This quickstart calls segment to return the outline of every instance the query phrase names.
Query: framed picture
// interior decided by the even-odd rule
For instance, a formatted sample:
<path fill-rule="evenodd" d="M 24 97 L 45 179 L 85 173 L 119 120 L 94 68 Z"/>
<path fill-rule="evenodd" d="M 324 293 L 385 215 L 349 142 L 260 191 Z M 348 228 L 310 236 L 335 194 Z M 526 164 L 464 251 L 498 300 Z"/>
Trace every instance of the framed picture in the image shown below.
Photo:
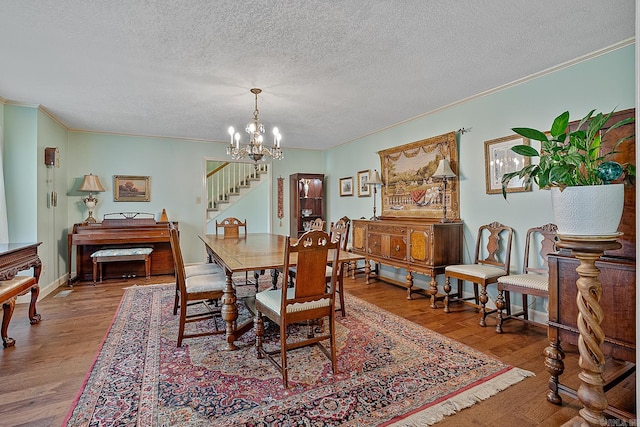
<path fill-rule="evenodd" d="M 358 181 L 358 197 L 369 197 L 371 194 L 371 189 L 368 184 L 370 171 L 368 170 L 358 171 L 357 179 Z"/>
<path fill-rule="evenodd" d="M 114 178 L 114 201 L 119 202 L 150 202 L 150 176 L 130 176 L 116 175 Z"/>
<path fill-rule="evenodd" d="M 517 145 L 530 145 L 530 140 L 519 135 L 513 135 L 501 138 L 485 141 L 485 172 L 486 194 L 502 194 L 502 178 L 505 173 L 513 172 L 522 168 L 530 164 L 530 158 L 515 153 L 511 148 Z M 531 186 L 525 186 L 522 179 L 515 177 L 509 182 L 506 192 L 520 192 L 531 191 Z"/>
<path fill-rule="evenodd" d="M 353 194 L 353 177 L 346 177 L 340 179 L 340 196 L 352 196 Z"/>
<path fill-rule="evenodd" d="M 383 185 L 380 189 L 382 201 L 382 217 L 405 218 L 428 218 L 439 219 L 443 218 L 445 204 L 447 208 L 447 218 L 452 219 L 460 219 L 457 141 L 456 132 L 450 132 L 445 134 L 384 150 L 378 152 L 381 161 Z M 446 194 L 442 179 L 433 177 L 441 160 L 447 159 L 453 172 L 457 175 L 447 179 Z"/>

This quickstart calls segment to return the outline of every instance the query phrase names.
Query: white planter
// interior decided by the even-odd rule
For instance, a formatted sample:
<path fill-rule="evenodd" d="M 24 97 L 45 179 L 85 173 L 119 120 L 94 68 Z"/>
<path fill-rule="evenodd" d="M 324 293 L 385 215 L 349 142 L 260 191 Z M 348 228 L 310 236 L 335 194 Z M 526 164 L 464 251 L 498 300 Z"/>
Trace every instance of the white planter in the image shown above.
<path fill-rule="evenodd" d="M 588 236 L 602 236 L 616 234 L 622 216 L 624 205 L 624 184 L 611 184 L 608 185 L 567 187 L 562 191 L 558 188 L 551 189 L 553 211 L 556 225 L 558 226 L 558 234 Z"/>

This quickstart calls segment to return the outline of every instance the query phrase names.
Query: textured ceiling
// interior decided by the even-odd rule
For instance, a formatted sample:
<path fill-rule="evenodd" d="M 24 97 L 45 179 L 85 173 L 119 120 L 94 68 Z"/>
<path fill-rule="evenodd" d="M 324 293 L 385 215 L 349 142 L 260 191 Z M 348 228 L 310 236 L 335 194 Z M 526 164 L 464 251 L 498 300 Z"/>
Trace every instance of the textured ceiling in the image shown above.
<path fill-rule="evenodd" d="M 484 0 L 462 1 L 440 0 L 307 0 L 188 0 L 0 0 L 0 97 L 6 101 L 42 105 L 70 129 L 103 132 L 227 141 L 228 126 L 243 127 L 252 117 L 254 99 L 249 90 L 252 86 L 264 89 L 259 101 L 260 117 L 267 128 L 277 125 L 283 134 L 283 147 L 322 149 L 334 146 L 627 40 L 635 36 L 635 0 Z"/>

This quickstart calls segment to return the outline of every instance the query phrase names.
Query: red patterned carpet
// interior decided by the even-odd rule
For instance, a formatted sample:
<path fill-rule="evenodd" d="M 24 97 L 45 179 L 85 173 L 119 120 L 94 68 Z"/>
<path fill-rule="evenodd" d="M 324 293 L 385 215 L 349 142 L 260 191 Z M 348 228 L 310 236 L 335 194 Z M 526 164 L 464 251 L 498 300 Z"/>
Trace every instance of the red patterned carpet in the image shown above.
<path fill-rule="evenodd" d="M 280 375 L 266 359 L 258 360 L 255 355 L 253 333 L 247 333 L 239 343 L 241 349 L 235 352 L 219 351 L 225 337 L 219 336 L 186 339 L 183 348 L 176 348 L 178 318 L 172 314 L 174 285 L 157 285 L 127 289 L 109 332 L 74 406 L 69 412 L 67 426 L 106 426 L 127 425 L 150 426 L 245 426 L 300 425 L 327 426 L 430 425 L 453 413 L 491 396 L 533 374 L 510 366 L 436 333 L 391 314 L 352 296 L 346 295 L 347 317 L 337 316 L 337 336 L 340 374 L 333 376 L 329 362 L 317 348 L 306 348 L 290 352 L 290 389 L 282 388 Z M 266 339 L 277 343 L 277 328 L 269 328 Z M 242 314 L 249 315 L 241 306 Z"/>

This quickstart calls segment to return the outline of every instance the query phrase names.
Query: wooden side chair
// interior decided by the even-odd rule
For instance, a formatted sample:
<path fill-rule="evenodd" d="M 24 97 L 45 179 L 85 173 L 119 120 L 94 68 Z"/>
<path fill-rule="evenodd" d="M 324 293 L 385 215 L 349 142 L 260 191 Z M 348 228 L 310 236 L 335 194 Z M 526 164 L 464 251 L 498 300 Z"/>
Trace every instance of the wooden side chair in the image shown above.
<path fill-rule="evenodd" d="M 525 243 L 523 274 L 506 275 L 498 278 L 498 293 L 496 304 L 498 313 L 496 331 L 502 333 L 502 325 L 505 320 L 522 316 L 524 321 L 529 321 L 528 308 L 528 295 L 547 298 L 549 294 L 548 289 L 548 255 L 556 251 L 557 233 L 557 228 L 555 224 L 550 223 L 538 227 L 530 228 L 527 232 Z M 522 297 L 522 310 L 503 317 L 503 311 L 507 306 L 507 312 L 510 312 L 510 292 L 520 293 Z"/>
<path fill-rule="evenodd" d="M 220 274 L 224 277 L 224 271 L 221 267 L 214 263 L 203 263 L 188 265 L 184 266 L 186 280 L 187 279 L 193 276 L 216 274 Z M 176 288 L 175 293 L 173 314 L 176 315 L 179 306 L 180 296 L 180 288 L 177 279 L 177 269 L 174 257 L 174 269 L 176 269 Z M 172 229 L 178 236 L 179 241 L 179 232 L 174 222 L 170 222 L 169 225 L 170 233 Z"/>
<path fill-rule="evenodd" d="M 282 375 L 284 388 L 288 388 L 288 372 L 287 351 L 314 344 L 331 360 L 333 373 L 337 373 L 336 339 L 335 334 L 335 294 L 340 246 L 337 241 L 332 242 L 329 235 L 322 231 L 311 230 L 301 235 L 299 239 L 288 237 L 285 249 L 284 262 L 285 272 L 293 263 L 297 263 L 297 275 L 295 287 L 292 288 L 284 285 L 279 289 L 262 291 L 256 294 L 255 303 L 257 313 L 254 320 L 257 356 L 260 360 L 266 356 Z M 266 351 L 263 347 L 264 326 L 263 315 L 280 326 L 280 348 L 273 351 Z M 288 342 L 287 337 L 287 326 L 293 323 L 306 323 L 309 328 L 309 334 L 302 341 Z M 316 334 L 314 330 L 314 320 L 328 318 L 328 333 Z M 327 286 L 325 275 L 329 251 L 333 249 L 330 263 L 333 270 L 330 285 Z M 329 348 L 322 344 L 323 340 L 329 340 Z M 273 356 L 280 355 L 279 361 Z"/>
<path fill-rule="evenodd" d="M 331 222 L 329 234 L 332 241 L 339 241 L 340 251 L 346 251 L 348 242 L 350 223 L 342 218 L 335 223 Z M 343 279 L 344 273 L 342 270 L 345 266 L 339 263 L 337 276 L 338 278 L 338 284 L 337 292 L 339 296 L 340 306 L 337 310 L 340 311 L 342 316 L 345 317 L 345 310 L 343 286 Z M 333 270 L 331 266 L 327 266 L 326 271 L 326 278 L 328 284 L 331 279 Z"/>
<path fill-rule="evenodd" d="M 216 236 L 220 235 L 219 234 L 219 230 L 222 229 L 223 231 L 223 237 L 236 238 L 240 236 L 240 229 L 243 229 L 245 235 L 247 231 L 246 226 L 246 218 L 244 222 L 234 217 L 228 217 L 219 222 L 216 219 Z"/>
<path fill-rule="evenodd" d="M 208 305 L 207 301 L 212 300 L 217 300 L 221 298 L 225 287 L 226 279 L 224 274 L 219 274 L 199 275 L 187 278 L 182 255 L 180 247 L 178 234 L 176 228 L 170 228 L 170 243 L 175 265 L 177 282 L 180 294 L 179 299 L 180 313 L 177 346 L 180 347 L 184 338 L 189 338 L 224 333 L 224 329 L 219 331 L 217 327 L 211 331 L 188 334 L 185 333 L 185 325 L 188 323 L 214 318 L 217 313 Z M 207 307 L 207 311 L 191 314 L 187 314 L 187 309 L 191 302 L 201 302 Z"/>
<path fill-rule="evenodd" d="M 324 231 L 325 225 L 325 221 L 320 218 L 317 218 L 313 220 L 310 225 L 310 230 L 317 230 Z"/>
<path fill-rule="evenodd" d="M 238 238 L 242 235 L 246 235 L 247 231 L 247 221 L 242 222 L 238 218 L 232 217 L 228 217 L 219 222 L 216 219 L 216 236 L 219 236 L 219 230 L 222 230 L 222 234 L 224 238 Z M 255 287 L 257 293 L 259 287 L 258 282 L 257 275 L 254 283 L 249 280 L 249 272 L 245 272 L 245 282 L 238 285 L 251 285 Z"/>
<path fill-rule="evenodd" d="M 320 218 L 317 218 L 310 222 L 310 227 L 308 231 L 316 230 L 317 231 L 324 231 L 325 221 Z M 290 267 L 288 272 L 289 282 L 289 286 L 294 286 L 294 281 L 296 274 L 296 267 Z"/>
<path fill-rule="evenodd" d="M 445 285 L 444 312 L 449 313 L 449 304 L 454 301 L 475 300 L 476 305 L 480 305 L 481 317 L 479 324 L 484 327 L 486 323 L 486 315 L 493 311 L 487 312 L 486 307 L 488 300 L 486 289 L 489 284 L 497 283 L 498 278 L 509 274 L 510 266 L 510 258 L 513 234 L 513 229 L 498 222 L 493 222 L 479 228 L 477 238 L 474 262 L 470 264 L 450 265 L 445 268 Z M 474 296 L 463 298 L 461 284 L 464 280 L 474 283 Z M 450 281 L 453 278 L 457 280 L 457 291 L 452 298 Z M 482 245 L 486 239 L 486 248 Z M 481 289 L 478 295 L 478 284 Z"/>

